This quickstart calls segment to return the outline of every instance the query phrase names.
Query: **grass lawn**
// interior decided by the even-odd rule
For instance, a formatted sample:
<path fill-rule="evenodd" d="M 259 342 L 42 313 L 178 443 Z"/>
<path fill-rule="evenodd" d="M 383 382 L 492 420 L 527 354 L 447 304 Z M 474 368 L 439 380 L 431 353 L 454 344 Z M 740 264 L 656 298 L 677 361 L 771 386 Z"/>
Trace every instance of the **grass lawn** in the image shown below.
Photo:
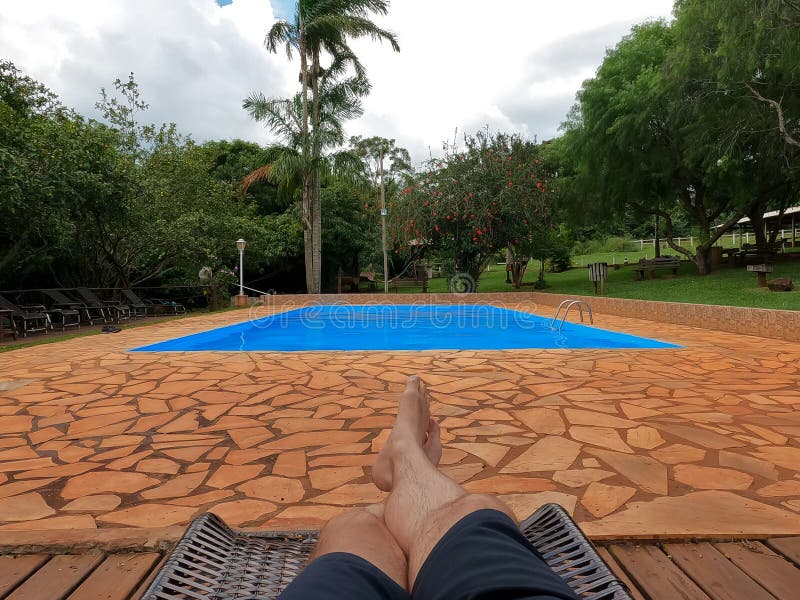
<path fill-rule="evenodd" d="M 658 271 L 656 280 L 635 281 L 635 274 L 632 267 L 623 267 L 618 270 L 609 269 L 609 277 L 606 288 L 606 296 L 635 299 L 795 310 L 800 310 L 800 289 L 787 293 L 780 293 L 757 287 L 755 274 L 746 271 L 745 267 L 730 268 L 725 265 L 720 266 L 710 275 L 703 277 L 697 275 L 693 263 L 682 262 L 678 277 L 674 277 L 667 271 Z M 542 292 L 576 295 L 593 295 L 593 289 L 586 267 L 576 266 L 566 272 L 555 274 L 547 273 L 545 277 L 548 288 Z M 513 287 L 505 282 L 504 266 L 492 265 L 479 281 L 479 292 L 505 292 L 514 291 Z M 625 253 L 585 255 L 573 258 L 573 264 L 577 265 L 595 262 L 612 262 L 612 257 L 616 255 L 618 265 L 627 257 L 632 264 L 646 253 L 629 252 Z M 791 277 L 800 288 L 800 258 L 790 262 L 777 263 L 768 278 Z M 532 263 L 525 276 L 522 291 L 529 292 L 538 273 L 538 263 Z M 430 281 L 430 292 L 448 292 L 448 286 L 446 278 L 437 278 Z M 419 292 L 419 289 L 401 289 L 402 292 Z M 647 255 L 652 258 L 652 247 Z"/>

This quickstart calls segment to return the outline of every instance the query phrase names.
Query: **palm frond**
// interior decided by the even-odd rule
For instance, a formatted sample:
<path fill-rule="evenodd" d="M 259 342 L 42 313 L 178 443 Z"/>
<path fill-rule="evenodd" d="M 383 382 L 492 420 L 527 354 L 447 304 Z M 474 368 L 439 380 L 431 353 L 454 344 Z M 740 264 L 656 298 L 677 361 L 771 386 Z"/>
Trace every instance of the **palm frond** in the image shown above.
<path fill-rule="evenodd" d="M 312 43 L 319 43 L 326 39 L 330 40 L 342 35 L 355 38 L 368 37 L 376 41 L 388 40 L 394 51 L 399 52 L 400 48 L 395 34 L 378 26 L 370 20 L 363 17 L 338 14 L 320 15 L 306 25 L 306 33 Z"/>
<path fill-rule="evenodd" d="M 245 195 L 251 186 L 257 183 L 266 181 L 273 182 L 273 167 L 270 163 L 255 170 L 248 174 L 241 180 L 240 189 L 241 194 Z"/>
<path fill-rule="evenodd" d="M 293 50 L 298 49 L 299 31 L 296 25 L 294 25 L 284 20 L 279 20 L 273 24 L 265 37 L 264 44 L 267 49 L 270 53 L 276 53 L 279 45 L 285 45 L 287 56 L 291 61 Z"/>

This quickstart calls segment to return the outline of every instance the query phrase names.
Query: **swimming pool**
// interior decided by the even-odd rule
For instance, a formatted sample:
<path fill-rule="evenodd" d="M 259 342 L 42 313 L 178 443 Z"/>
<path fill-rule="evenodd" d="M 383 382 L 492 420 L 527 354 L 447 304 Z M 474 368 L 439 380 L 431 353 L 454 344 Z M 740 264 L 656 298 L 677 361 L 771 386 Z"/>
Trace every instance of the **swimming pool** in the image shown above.
<path fill-rule="evenodd" d="M 560 333 L 550 329 L 551 319 L 515 310 L 488 305 L 427 305 L 320 305 L 294 309 L 246 322 L 169 340 L 133 349 L 138 352 L 177 351 L 270 351 L 289 352 L 312 351 L 417 350 L 596 349 L 647 349 L 676 348 L 680 346 L 659 341 L 572 323 L 565 323 Z"/>

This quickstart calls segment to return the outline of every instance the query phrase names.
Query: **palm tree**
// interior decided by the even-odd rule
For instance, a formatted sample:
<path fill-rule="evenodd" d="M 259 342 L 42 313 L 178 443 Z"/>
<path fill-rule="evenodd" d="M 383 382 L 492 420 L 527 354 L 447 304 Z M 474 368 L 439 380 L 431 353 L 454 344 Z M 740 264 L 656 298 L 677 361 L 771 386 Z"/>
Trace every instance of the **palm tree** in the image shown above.
<path fill-rule="evenodd" d="M 365 70 L 348 45 L 348 40 L 368 36 L 376 40 L 388 40 L 395 51 L 400 51 L 395 35 L 379 27 L 369 19 L 371 13 L 384 15 L 388 12 L 389 0 L 298 0 L 294 22 L 280 20 L 275 23 L 265 38 L 265 47 L 274 54 L 283 45 L 289 58 L 296 52 L 300 55 L 301 108 L 299 112 L 302 154 L 307 157 L 303 179 L 303 207 L 304 225 L 310 230 L 304 240 L 311 250 L 306 249 L 306 275 L 308 292 L 319 293 L 321 274 L 321 181 L 319 172 L 322 138 L 311 134 L 322 125 L 323 111 L 320 84 L 326 70 L 321 65 L 322 52 L 327 53 L 334 62 L 349 62 L 354 68 L 358 78 L 365 78 Z M 311 92 L 311 100 L 309 103 L 309 87 Z"/>
<path fill-rule="evenodd" d="M 361 159 L 351 151 L 325 152 L 342 146 L 345 140 L 343 121 L 360 117 L 363 112 L 360 98 L 369 92 L 369 82 L 360 76 L 337 80 L 345 71 L 349 57 L 338 57 L 321 76 L 319 89 L 320 117 L 318 125 L 310 134 L 304 135 L 302 95 L 298 93 L 293 99 L 266 98 L 262 93 L 251 94 L 242 104 L 255 120 L 264 122 L 271 131 L 283 139 L 284 143 L 268 149 L 265 165 L 247 175 L 242 182 L 243 191 L 258 181 L 269 181 L 278 185 L 280 191 L 291 194 L 302 189 L 302 216 L 304 233 L 307 286 L 312 289 L 310 266 L 313 262 L 311 235 L 313 228 L 308 195 L 308 182 L 314 172 L 321 182 L 334 178 L 358 180 L 362 171 Z M 306 150 L 312 146 L 320 148 L 319 156 L 313 162 Z"/>

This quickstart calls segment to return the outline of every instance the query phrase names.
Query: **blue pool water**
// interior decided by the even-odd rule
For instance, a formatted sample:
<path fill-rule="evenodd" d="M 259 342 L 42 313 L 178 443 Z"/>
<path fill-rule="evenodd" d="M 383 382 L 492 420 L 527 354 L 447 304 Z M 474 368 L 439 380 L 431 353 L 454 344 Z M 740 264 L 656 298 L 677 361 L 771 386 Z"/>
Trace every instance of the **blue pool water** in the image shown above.
<path fill-rule="evenodd" d="M 572 323 L 565 323 L 560 333 L 550 330 L 551 319 L 513 310 L 486 305 L 321 305 L 291 310 L 262 318 L 137 348 L 132 351 L 278 351 L 282 352 L 352 350 L 497 350 L 520 349 L 638 349 L 678 348 L 673 344 Z"/>

